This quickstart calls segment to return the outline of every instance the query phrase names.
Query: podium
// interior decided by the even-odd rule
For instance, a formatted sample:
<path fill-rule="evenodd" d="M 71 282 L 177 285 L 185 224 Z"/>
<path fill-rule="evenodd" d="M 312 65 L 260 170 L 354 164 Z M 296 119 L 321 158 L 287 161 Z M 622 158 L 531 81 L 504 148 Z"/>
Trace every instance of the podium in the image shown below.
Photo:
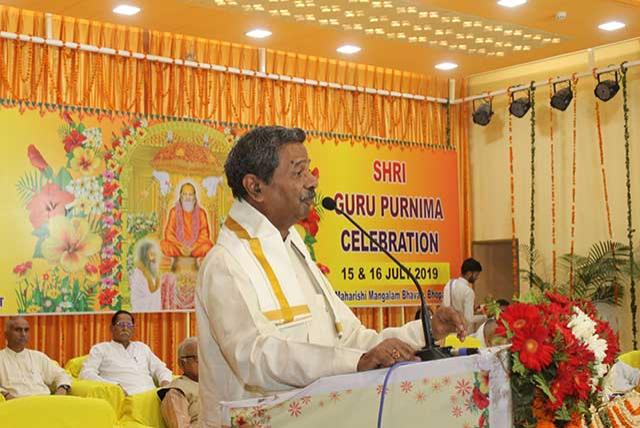
<path fill-rule="evenodd" d="M 230 428 L 243 427 L 269 428 L 310 427 L 334 428 L 347 427 L 377 427 L 381 395 L 385 393 L 381 427 L 395 428 L 415 426 L 441 428 L 482 428 L 487 427 L 506 428 L 512 426 L 511 394 L 508 373 L 508 353 L 502 348 L 490 348 L 476 355 L 396 366 L 388 376 L 386 391 L 383 386 L 388 369 L 322 378 L 305 388 L 284 392 L 271 396 L 232 402 L 222 402 L 222 426 Z"/>

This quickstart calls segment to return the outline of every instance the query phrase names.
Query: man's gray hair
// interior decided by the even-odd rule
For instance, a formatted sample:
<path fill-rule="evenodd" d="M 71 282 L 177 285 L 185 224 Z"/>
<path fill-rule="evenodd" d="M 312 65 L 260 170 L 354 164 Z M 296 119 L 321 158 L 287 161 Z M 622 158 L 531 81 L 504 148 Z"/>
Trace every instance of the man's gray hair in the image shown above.
<path fill-rule="evenodd" d="M 187 350 L 190 345 L 194 345 L 196 348 L 196 352 L 197 350 L 197 337 L 192 337 L 187 338 L 181 342 L 178 348 L 178 358 L 182 358 L 188 355 Z"/>
<path fill-rule="evenodd" d="M 244 187 L 242 181 L 247 174 L 253 174 L 266 183 L 270 182 L 279 163 L 278 151 L 281 146 L 293 143 L 303 143 L 306 137 L 305 132 L 299 128 L 287 128 L 279 126 L 263 126 L 251 130 L 240 138 L 230 152 L 224 166 L 227 182 L 235 198 L 241 200 L 247 197 L 247 191 Z"/>
<path fill-rule="evenodd" d="M 4 325 L 4 332 L 6 335 L 9 331 L 14 322 L 21 319 L 25 319 L 24 317 L 20 316 L 11 316 L 9 317 L 8 317 Z"/>

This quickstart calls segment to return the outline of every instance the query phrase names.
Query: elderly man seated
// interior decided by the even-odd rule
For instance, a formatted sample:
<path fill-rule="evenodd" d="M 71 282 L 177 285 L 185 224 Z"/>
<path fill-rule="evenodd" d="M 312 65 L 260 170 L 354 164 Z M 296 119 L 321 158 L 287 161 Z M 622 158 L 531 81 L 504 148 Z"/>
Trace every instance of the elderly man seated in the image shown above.
<path fill-rule="evenodd" d="M 184 340 L 179 346 L 178 350 L 179 364 L 183 372 L 183 375 L 175 379 L 167 386 L 158 390 L 158 395 L 162 401 L 161 408 L 162 415 L 169 428 L 186 428 L 198 426 L 200 411 L 199 391 L 198 380 L 198 345 L 196 337 L 191 337 Z"/>
<path fill-rule="evenodd" d="M 120 310 L 113 315 L 111 323 L 112 341 L 97 344 L 92 347 L 80 373 L 80 378 L 106 382 L 119 385 L 127 395 L 138 394 L 155 388 L 154 379 L 162 386 L 166 385 L 172 380 L 172 373 L 160 359 L 155 355 L 145 343 L 132 341 L 135 327 L 133 315 L 126 311 Z"/>
<path fill-rule="evenodd" d="M 22 317 L 10 317 L 5 324 L 5 335 L 8 346 L 0 351 L 0 392 L 6 400 L 33 395 L 49 395 L 53 388 L 58 395 L 66 395 L 70 388 L 71 379 L 61 367 L 43 353 L 33 350 L 26 349 L 29 335 L 29 323 Z"/>

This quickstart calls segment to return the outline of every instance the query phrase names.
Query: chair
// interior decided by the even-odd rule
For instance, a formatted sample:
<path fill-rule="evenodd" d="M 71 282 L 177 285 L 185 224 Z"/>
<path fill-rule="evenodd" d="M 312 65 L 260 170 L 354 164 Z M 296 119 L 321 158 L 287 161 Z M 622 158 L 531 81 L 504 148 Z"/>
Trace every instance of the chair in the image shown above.
<path fill-rule="evenodd" d="M 619 355 L 618 360 L 623 362 L 632 367 L 640 369 L 640 350 L 634 350 L 636 351 L 632 351 Z"/>
<path fill-rule="evenodd" d="M 155 389 L 143 393 L 126 396 L 120 386 L 104 382 L 77 379 L 85 361 L 88 356 L 86 355 L 68 360 L 65 368 L 74 379 L 71 390 L 71 395 L 83 397 L 100 398 L 108 402 L 117 416 L 119 425 L 124 428 L 140 428 L 145 427 L 166 428 L 160 409 L 160 401 Z"/>
<path fill-rule="evenodd" d="M 446 347 L 452 347 L 453 349 L 468 348 L 481 348 L 483 347 L 480 341 L 474 337 L 470 336 L 466 336 L 464 341 L 460 341 L 458 337 L 454 334 L 450 334 L 445 338 L 443 346 Z"/>
<path fill-rule="evenodd" d="M 2 427 L 27 428 L 84 428 L 88 427 L 97 428 L 114 428 L 117 423 L 116 414 L 108 403 L 101 399 L 89 398 L 82 398 L 70 396 L 32 396 L 1 402 L 0 407 L 0 419 Z"/>

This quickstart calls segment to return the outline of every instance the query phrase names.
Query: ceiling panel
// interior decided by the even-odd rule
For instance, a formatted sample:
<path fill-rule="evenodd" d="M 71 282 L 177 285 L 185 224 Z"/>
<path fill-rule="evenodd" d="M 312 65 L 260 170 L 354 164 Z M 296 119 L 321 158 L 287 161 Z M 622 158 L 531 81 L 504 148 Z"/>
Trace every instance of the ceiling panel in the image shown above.
<path fill-rule="evenodd" d="M 640 0 L 530 0 L 526 5 L 511 9 L 501 7 L 493 0 L 335 0 L 70 0 L 3 0 L 4 4 L 40 11 L 137 26 L 147 28 L 253 45 L 398 69 L 455 76 L 468 75 L 579 50 L 640 36 Z M 111 9 L 124 1 L 142 7 L 142 12 L 136 16 L 125 17 L 113 14 Z M 254 27 L 266 27 L 274 33 L 272 37 L 259 41 L 247 38 L 244 33 Z M 598 24 L 613 19 L 625 22 L 628 27 L 610 34 L 596 28 Z M 334 49 L 345 42 L 362 46 L 362 51 L 352 56 L 339 55 Z M 445 60 L 458 63 L 460 67 L 452 72 L 434 71 L 434 65 Z M 558 11 L 566 12 L 566 20 L 559 21 L 555 17 Z"/>

